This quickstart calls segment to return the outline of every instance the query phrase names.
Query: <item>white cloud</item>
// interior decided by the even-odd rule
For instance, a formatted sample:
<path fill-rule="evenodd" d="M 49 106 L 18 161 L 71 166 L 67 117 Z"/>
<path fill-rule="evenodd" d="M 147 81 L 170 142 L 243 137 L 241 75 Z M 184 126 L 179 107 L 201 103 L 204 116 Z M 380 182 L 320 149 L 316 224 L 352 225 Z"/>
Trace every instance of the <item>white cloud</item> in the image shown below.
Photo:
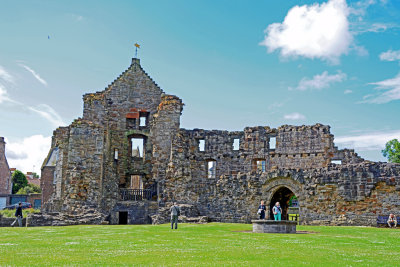
<path fill-rule="evenodd" d="M 265 31 L 266 35 L 264 40 L 259 44 L 267 47 L 270 53 L 276 50 L 280 49 L 280 54 L 284 57 L 297 56 L 301 56 L 309 58 L 319 58 L 334 63 L 338 63 L 340 55 L 347 53 L 351 44 L 353 43 L 353 37 L 349 30 L 349 20 L 348 22 L 349 9 L 345 0 L 329 0 L 327 3 L 298 6 L 294 6 L 288 13 L 282 23 L 274 23 L 268 26 Z"/>
<path fill-rule="evenodd" d="M 8 72 L 0 65 L 0 79 L 6 82 L 10 83 L 14 83 L 14 77 Z"/>
<path fill-rule="evenodd" d="M 346 90 L 345 89 L 344 94 L 349 94 L 353 92 L 352 90 Z"/>
<path fill-rule="evenodd" d="M 11 168 L 16 168 L 21 171 L 25 173 L 32 170 L 40 174 L 40 168 L 43 162 L 47 155 L 51 145 L 51 137 L 45 137 L 42 135 L 34 135 L 17 141 L 13 142 L 6 140 L 6 154 L 8 163 Z"/>
<path fill-rule="evenodd" d="M 47 86 L 47 82 L 42 78 L 41 78 L 39 74 L 37 73 L 32 69 L 28 66 L 24 64 L 20 63 L 19 65 L 24 68 L 31 73 L 34 77 L 35 78 L 41 83 L 46 86 Z"/>
<path fill-rule="evenodd" d="M 378 92 L 374 94 L 370 94 L 363 97 L 364 100 L 360 103 L 369 103 L 382 104 L 387 103 L 391 101 L 398 100 L 400 100 L 400 72 L 396 77 L 378 82 L 369 84 L 377 86 L 374 89 Z"/>
<path fill-rule="evenodd" d="M 291 120 L 304 120 L 307 118 L 304 115 L 296 112 L 293 113 L 284 115 L 284 119 Z"/>
<path fill-rule="evenodd" d="M 54 127 L 64 126 L 65 124 L 60 116 L 53 108 L 46 104 L 41 104 L 35 107 L 28 107 L 28 109 L 38 114 L 47 120 L 51 123 L 52 123 Z"/>
<path fill-rule="evenodd" d="M 394 139 L 400 139 L 400 130 L 396 130 L 394 131 L 377 132 L 362 134 L 364 135 L 345 136 L 339 137 L 335 137 L 335 144 L 340 145 L 340 147 L 352 148 L 360 151 L 383 150 L 387 141 Z"/>
<path fill-rule="evenodd" d="M 385 52 L 384 52 L 379 55 L 380 60 L 385 61 L 395 61 L 400 60 L 400 50 L 394 50 L 396 51 L 389 50 Z"/>
<path fill-rule="evenodd" d="M 305 77 L 301 79 L 301 80 L 296 88 L 289 87 L 289 90 L 295 89 L 296 90 L 304 91 L 310 89 L 321 89 L 329 87 L 332 83 L 341 82 L 345 80 L 346 80 L 347 76 L 346 74 L 339 71 L 338 73 L 333 75 L 329 75 L 327 71 L 325 71 L 321 74 L 316 75 L 311 79 L 309 79 Z"/>

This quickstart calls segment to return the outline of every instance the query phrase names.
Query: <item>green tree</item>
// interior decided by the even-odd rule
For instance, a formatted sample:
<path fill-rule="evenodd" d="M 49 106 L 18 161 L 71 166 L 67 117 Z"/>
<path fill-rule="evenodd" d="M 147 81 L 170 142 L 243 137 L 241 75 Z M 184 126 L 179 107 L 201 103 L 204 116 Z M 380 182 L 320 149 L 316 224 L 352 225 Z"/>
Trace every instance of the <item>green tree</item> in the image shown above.
<path fill-rule="evenodd" d="M 12 181 L 13 185 L 12 189 L 12 193 L 15 194 L 22 188 L 23 188 L 28 185 L 28 181 L 26 177 L 21 171 L 17 170 L 12 174 Z"/>
<path fill-rule="evenodd" d="M 397 139 L 393 139 L 393 140 L 388 141 L 385 146 L 385 149 L 383 150 L 382 151 L 383 156 L 388 158 L 388 161 L 394 163 L 400 163 L 400 143 Z"/>
<path fill-rule="evenodd" d="M 34 184 L 28 184 L 28 185 L 22 188 L 20 188 L 16 194 L 26 194 L 37 193 L 41 193 L 41 188 L 38 186 Z"/>

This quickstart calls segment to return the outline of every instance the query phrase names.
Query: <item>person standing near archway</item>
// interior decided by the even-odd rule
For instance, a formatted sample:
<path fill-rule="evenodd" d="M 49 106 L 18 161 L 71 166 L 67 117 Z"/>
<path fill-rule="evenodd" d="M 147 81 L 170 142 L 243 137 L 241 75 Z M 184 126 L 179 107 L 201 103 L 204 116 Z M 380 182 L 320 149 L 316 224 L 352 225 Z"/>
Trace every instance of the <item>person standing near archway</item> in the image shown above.
<path fill-rule="evenodd" d="M 278 202 L 277 201 L 275 205 L 272 209 L 272 211 L 274 215 L 274 220 L 277 221 L 281 221 L 282 208 L 280 207 L 280 203 Z"/>
<path fill-rule="evenodd" d="M 258 208 L 258 214 L 260 215 L 260 219 L 264 220 L 265 218 L 266 205 L 265 207 L 264 202 L 265 201 L 261 201 L 261 203 Z"/>

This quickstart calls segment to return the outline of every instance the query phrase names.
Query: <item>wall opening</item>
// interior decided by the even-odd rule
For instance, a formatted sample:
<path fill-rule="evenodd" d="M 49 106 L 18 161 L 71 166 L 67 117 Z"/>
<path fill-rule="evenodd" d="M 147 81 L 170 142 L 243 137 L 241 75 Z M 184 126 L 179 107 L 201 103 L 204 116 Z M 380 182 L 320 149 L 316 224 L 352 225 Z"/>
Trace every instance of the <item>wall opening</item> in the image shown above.
<path fill-rule="evenodd" d="M 139 136 L 137 137 L 132 137 L 130 141 L 131 141 L 131 156 L 134 157 L 142 158 L 144 156 L 145 138 L 143 137 L 139 137 Z"/>
<path fill-rule="evenodd" d="M 120 225 L 124 225 L 128 224 L 128 212 L 126 211 L 120 211 L 119 214 L 119 223 Z"/>
<path fill-rule="evenodd" d="M 118 150 L 119 149 L 114 149 L 114 160 L 118 160 L 119 155 Z"/>
<path fill-rule="evenodd" d="M 254 171 L 258 171 L 265 172 L 266 168 L 266 163 L 265 159 L 254 159 L 253 162 L 253 169 Z"/>
<path fill-rule="evenodd" d="M 271 136 L 269 139 L 269 149 L 272 150 L 276 149 L 276 138 L 275 136 Z"/>
<path fill-rule="evenodd" d="M 270 219 L 274 221 L 274 215 L 272 209 L 276 202 L 279 202 L 282 210 L 282 215 L 281 219 L 284 220 L 293 220 L 298 221 L 299 217 L 299 203 L 297 198 L 293 192 L 289 189 L 286 187 L 280 187 L 274 194 L 271 200 L 270 205 Z"/>
<path fill-rule="evenodd" d="M 216 161 L 214 160 L 208 160 L 207 163 L 207 177 L 210 178 L 215 178 L 216 176 Z"/>
<path fill-rule="evenodd" d="M 127 118 L 126 121 L 126 128 L 129 129 L 135 129 L 136 127 L 136 118 Z"/>
<path fill-rule="evenodd" d="M 144 127 L 148 125 L 148 117 L 149 113 L 147 112 L 140 112 L 139 115 L 139 125 L 140 127 Z"/>
<path fill-rule="evenodd" d="M 201 152 L 205 151 L 205 140 L 204 139 L 200 139 L 199 142 L 199 151 L 203 151 Z"/>
<path fill-rule="evenodd" d="M 143 185 L 142 176 L 140 175 L 131 175 L 130 185 L 130 189 L 143 189 Z"/>
<path fill-rule="evenodd" d="M 342 160 L 331 160 L 331 163 L 334 164 L 341 165 L 342 164 Z"/>
<path fill-rule="evenodd" d="M 239 150 L 240 144 L 240 139 L 236 138 L 235 138 L 233 142 L 233 150 Z"/>

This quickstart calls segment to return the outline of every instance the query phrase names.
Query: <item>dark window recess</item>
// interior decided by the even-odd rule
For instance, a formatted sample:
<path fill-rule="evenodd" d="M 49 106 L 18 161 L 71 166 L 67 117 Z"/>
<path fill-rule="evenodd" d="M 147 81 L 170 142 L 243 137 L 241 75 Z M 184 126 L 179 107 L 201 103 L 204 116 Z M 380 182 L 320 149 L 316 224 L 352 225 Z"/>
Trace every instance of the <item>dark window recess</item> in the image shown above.
<path fill-rule="evenodd" d="M 120 225 L 124 225 L 128 224 L 128 212 L 126 211 L 120 211 L 119 214 L 119 223 Z"/>
<path fill-rule="evenodd" d="M 136 118 L 127 118 L 126 121 L 126 128 L 128 129 L 132 129 L 136 128 Z"/>

